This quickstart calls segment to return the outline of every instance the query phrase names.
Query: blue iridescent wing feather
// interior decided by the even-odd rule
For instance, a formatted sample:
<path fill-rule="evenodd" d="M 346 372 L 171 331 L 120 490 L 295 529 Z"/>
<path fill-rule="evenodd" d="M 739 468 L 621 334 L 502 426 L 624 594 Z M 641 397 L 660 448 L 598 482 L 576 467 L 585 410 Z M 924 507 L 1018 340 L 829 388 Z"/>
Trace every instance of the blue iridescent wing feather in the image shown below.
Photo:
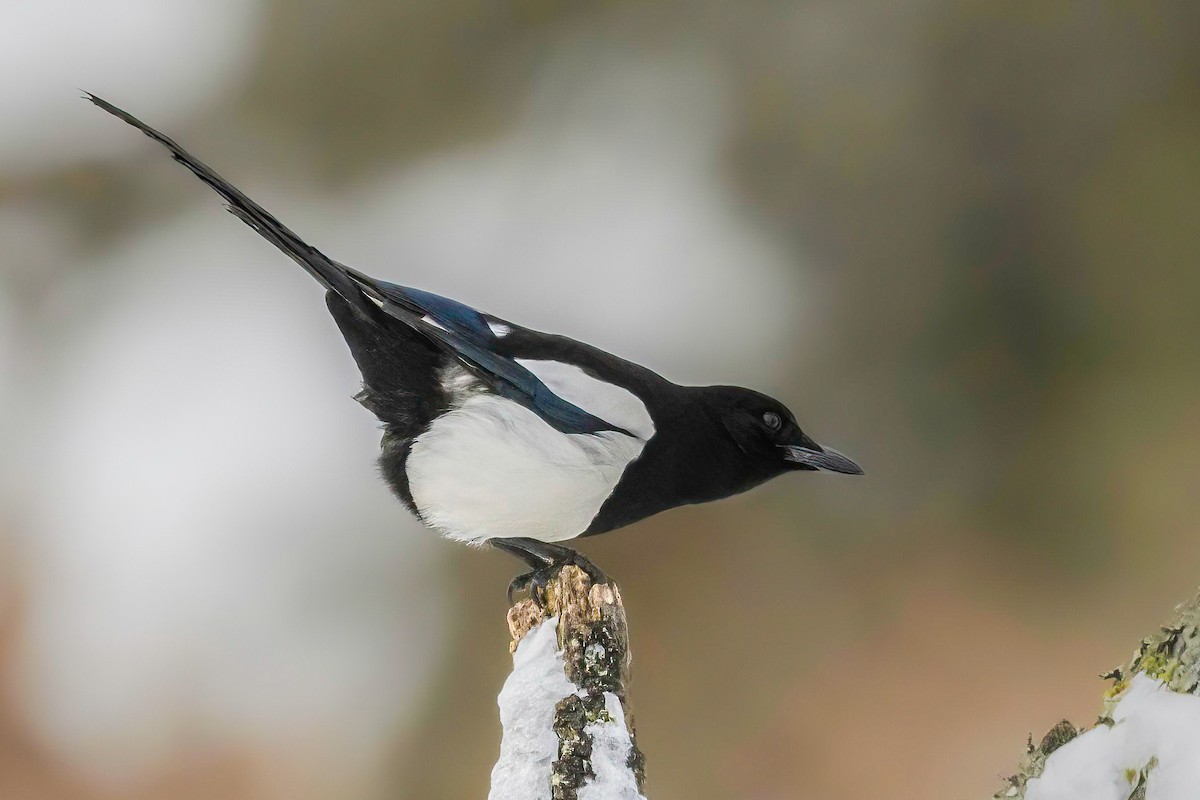
<path fill-rule="evenodd" d="M 380 281 L 370 281 L 370 286 L 384 298 L 383 311 L 414 327 L 455 354 L 463 365 L 498 394 L 531 409 L 550 425 L 563 433 L 588 434 L 611 431 L 629 434 L 625 430 L 593 415 L 555 394 L 540 379 L 514 359 L 495 350 L 497 339 L 483 314 L 460 302 L 427 292 Z"/>

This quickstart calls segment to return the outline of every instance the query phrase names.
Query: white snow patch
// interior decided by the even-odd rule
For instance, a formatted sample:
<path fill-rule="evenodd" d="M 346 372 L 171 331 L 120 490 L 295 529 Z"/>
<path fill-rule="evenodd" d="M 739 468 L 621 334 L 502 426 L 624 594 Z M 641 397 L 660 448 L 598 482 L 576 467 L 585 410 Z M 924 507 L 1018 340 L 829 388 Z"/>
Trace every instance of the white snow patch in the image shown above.
<path fill-rule="evenodd" d="M 592 765 L 595 776 L 594 780 L 585 782 L 578 792 L 578 800 L 645 800 L 638 790 L 636 780 L 628 764 L 632 746 L 632 741 L 620 701 L 613 693 L 605 692 L 605 707 L 613 721 L 592 723 L 586 726 L 585 730 L 592 738 Z"/>
<path fill-rule="evenodd" d="M 1158 681 L 1138 674 L 1113 712 L 1114 725 L 1097 727 L 1075 738 L 1049 756 L 1042 777 L 1028 781 L 1025 800 L 1126 800 L 1138 781 L 1140 773 L 1157 760 L 1149 770 L 1146 785 L 1146 800 L 1195 800 L 1200 782 L 1200 697 L 1172 692 Z"/>
<path fill-rule="evenodd" d="M 503 732 L 499 758 L 492 771 L 489 800 L 549 800 L 551 767 L 558 754 L 558 738 L 552 728 L 556 704 L 563 698 L 578 691 L 578 687 L 567 679 L 561 651 L 557 647 L 557 617 L 552 617 L 531 630 L 520 643 L 513 657 L 514 668 L 497 698 Z"/>
<path fill-rule="evenodd" d="M 562 653 L 557 646 L 557 615 L 534 627 L 520 643 L 513 657 L 514 667 L 498 697 L 503 732 L 499 758 L 492 772 L 489 800 L 549 800 L 552 764 L 557 759 L 559 742 L 553 727 L 556 704 L 571 694 L 583 697 L 586 693 L 567 678 Z M 643 800 L 628 764 L 632 743 L 620 701 L 614 694 L 605 692 L 605 707 L 612 721 L 589 723 L 584 729 L 593 739 L 592 762 L 595 778 L 580 786 L 578 800 Z"/>

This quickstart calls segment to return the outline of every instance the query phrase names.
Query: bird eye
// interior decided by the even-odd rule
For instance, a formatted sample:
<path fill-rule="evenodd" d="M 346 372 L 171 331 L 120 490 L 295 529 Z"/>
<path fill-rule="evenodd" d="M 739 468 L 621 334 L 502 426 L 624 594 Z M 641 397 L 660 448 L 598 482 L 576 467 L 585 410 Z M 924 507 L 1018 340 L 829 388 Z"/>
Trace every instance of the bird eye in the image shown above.
<path fill-rule="evenodd" d="M 767 412 L 763 414 L 763 422 L 771 431 L 778 431 L 782 425 L 781 417 L 776 412 Z"/>

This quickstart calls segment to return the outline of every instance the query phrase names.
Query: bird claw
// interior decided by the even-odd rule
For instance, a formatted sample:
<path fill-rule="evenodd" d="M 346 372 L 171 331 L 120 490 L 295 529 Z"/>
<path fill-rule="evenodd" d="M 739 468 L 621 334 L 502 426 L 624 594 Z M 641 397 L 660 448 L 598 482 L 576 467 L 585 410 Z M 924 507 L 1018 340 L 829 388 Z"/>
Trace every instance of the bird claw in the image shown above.
<path fill-rule="evenodd" d="M 528 587 L 532 573 L 524 573 L 513 578 L 508 585 L 506 593 L 508 603 L 511 608 L 516 603 L 515 598 L 516 594 Z"/>
<path fill-rule="evenodd" d="M 527 591 L 530 599 L 540 608 L 546 608 L 546 588 L 552 575 L 558 568 L 552 566 L 531 571 L 514 577 L 507 588 L 507 598 L 510 606 L 515 605 L 515 597 L 519 592 Z"/>
<path fill-rule="evenodd" d="M 546 589 L 550 581 L 567 565 L 575 566 L 586 574 L 593 585 L 611 583 L 609 577 L 587 558 L 572 549 L 558 545 L 530 539 L 492 539 L 492 545 L 522 560 L 530 567 L 530 571 L 517 576 L 510 583 L 507 590 L 507 596 L 510 606 L 514 604 L 515 595 L 528 590 L 530 599 L 541 608 L 546 608 Z"/>
<path fill-rule="evenodd" d="M 612 581 L 601 569 L 583 555 L 574 551 L 568 563 L 582 570 L 588 577 L 592 585 L 608 584 Z"/>

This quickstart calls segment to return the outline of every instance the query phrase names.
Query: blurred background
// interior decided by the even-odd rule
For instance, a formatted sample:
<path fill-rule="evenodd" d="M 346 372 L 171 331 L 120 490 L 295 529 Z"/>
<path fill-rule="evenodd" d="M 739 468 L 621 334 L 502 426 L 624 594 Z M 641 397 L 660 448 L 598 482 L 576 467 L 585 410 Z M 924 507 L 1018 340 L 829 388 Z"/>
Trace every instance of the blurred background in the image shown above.
<path fill-rule="evenodd" d="M 504 592 L 516 562 L 444 543 L 410 519 L 375 476 L 376 423 L 352 399 L 358 376 L 310 278 L 222 210 L 219 200 L 146 139 L 78 98 L 86 88 L 168 131 L 331 256 L 376 275 L 453 296 L 524 324 L 588 340 L 683 382 L 749 384 L 785 399 L 809 432 L 865 464 L 866 479 L 795 475 L 723 503 L 672 511 L 582 547 L 620 582 L 633 625 L 634 707 L 652 798 L 958 798 L 990 796 L 1025 744 L 1063 717 L 1092 722 L 1108 670 L 1197 587 L 1200 390 L 1200 5 L 1162 2 L 623 2 L 316 0 L 7 0 L 0 16 L 0 550 L 0 796 L 7 800 L 484 798 L 499 741 L 495 696 L 509 668 Z"/>

